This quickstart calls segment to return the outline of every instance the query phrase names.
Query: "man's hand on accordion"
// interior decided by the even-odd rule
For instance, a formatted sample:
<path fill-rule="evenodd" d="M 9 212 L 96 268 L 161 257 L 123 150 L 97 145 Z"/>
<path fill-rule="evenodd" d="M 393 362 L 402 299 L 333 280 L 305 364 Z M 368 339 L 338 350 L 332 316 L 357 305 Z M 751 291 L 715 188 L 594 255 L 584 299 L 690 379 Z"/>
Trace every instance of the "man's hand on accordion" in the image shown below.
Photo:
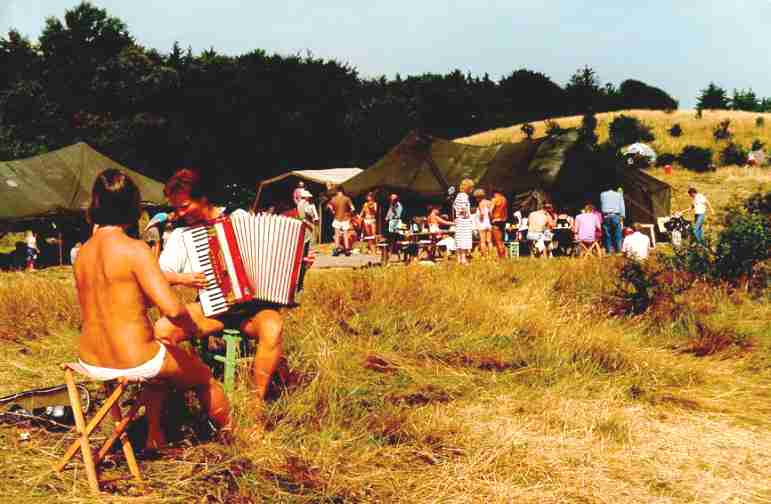
<path fill-rule="evenodd" d="M 187 273 L 179 274 L 179 284 L 188 287 L 199 289 L 206 287 L 207 281 L 204 273 L 200 272 L 193 273 Z"/>

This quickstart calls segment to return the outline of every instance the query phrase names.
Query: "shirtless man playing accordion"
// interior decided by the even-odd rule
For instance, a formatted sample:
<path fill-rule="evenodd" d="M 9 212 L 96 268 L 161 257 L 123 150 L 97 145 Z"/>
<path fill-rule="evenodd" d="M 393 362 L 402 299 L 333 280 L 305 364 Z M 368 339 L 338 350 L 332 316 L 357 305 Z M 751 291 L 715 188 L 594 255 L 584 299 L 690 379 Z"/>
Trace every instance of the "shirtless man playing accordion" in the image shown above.
<path fill-rule="evenodd" d="M 253 405 L 255 419 L 259 424 L 261 420 L 262 404 L 268 389 L 272 375 L 276 369 L 282 356 L 283 341 L 282 336 L 283 320 L 275 305 L 259 301 L 236 304 L 223 313 L 210 314 L 215 310 L 203 301 L 204 289 L 213 284 L 212 279 L 194 267 L 195 258 L 191 256 L 185 242 L 190 240 L 189 232 L 199 226 L 221 220 L 225 215 L 224 209 L 214 206 L 208 198 L 208 189 L 197 172 L 189 169 L 183 169 L 176 172 L 165 185 L 164 192 L 177 216 L 188 227 L 174 229 L 159 259 L 160 267 L 169 283 L 198 289 L 202 297 L 200 302 L 188 304 L 187 309 L 204 337 L 222 331 L 225 327 L 238 329 L 246 336 L 259 342 L 252 370 L 252 381 L 256 392 Z M 156 336 L 162 341 L 174 341 L 180 329 L 165 317 L 157 321 L 155 328 Z M 234 221 L 237 216 L 248 219 L 249 215 L 241 209 L 230 214 Z M 228 267 L 233 262 L 228 260 Z"/>

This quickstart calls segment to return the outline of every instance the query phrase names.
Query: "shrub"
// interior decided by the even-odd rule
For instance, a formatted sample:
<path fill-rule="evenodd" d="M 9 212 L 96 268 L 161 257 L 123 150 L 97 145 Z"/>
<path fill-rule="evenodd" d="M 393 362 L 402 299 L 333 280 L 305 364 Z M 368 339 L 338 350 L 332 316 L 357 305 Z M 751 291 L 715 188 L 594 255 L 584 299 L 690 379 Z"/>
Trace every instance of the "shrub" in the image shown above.
<path fill-rule="evenodd" d="M 731 141 L 720 153 L 720 162 L 722 166 L 736 165 L 740 166 L 746 164 L 748 152 L 743 147 Z"/>
<path fill-rule="evenodd" d="M 627 116 L 622 114 L 614 119 L 609 126 L 609 132 L 610 142 L 616 146 L 619 147 L 639 142 L 649 142 L 656 139 L 652 132 L 651 128 L 632 116 Z"/>
<path fill-rule="evenodd" d="M 678 160 L 683 167 L 696 172 L 706 172 L 714 169 L 711 163 L 712 159 L 712 150 L 708 148 L 699 147 L 691 145 L 687 145 L 683 149 L 679 156 Z"/>
<path fill-rule="evenodd" d="M 764 215 L 768 218 L 771 218 L 771 190 L 764 195 L 762 193 L 758 192 L 752 195 L 744 202 L 743 207 L 749 212 Z"/>
<path fill-rule="evenodd" d="M 713 136 L 717 141 L 726 139 L 731 138 L 732 134 L 729 129 L 730 125 L 730 119 L 725 119 L 716 126 L 713 131 Z"/>
<path fill-rule="evenodd" d="M 764 143 L 758 139 L 754 139 L 752 143 L 750 151 L 756 151 L 761 150 L 765 147 L 765 143 Z"/>
<path fill-rule="evenodd" d="M 522 132 L 526 137 L 528 139 L 532 139 L 535 129 L 533 125 L 529 123 L 525 123 L 520 128 Z"/>
<path fill-rule="evenodd" d="M 567 131 L 561 127 L 558 122 L 550 119 L 545 121 L 546 131 L 546 136 L 553 136 L 561 134 Z"/>
<path fill-rule="evenodd" d="M 672 164 L 677 160 L 677 156 L 673 154 L 669 153 L 663 153 L 657 156 L 656 162 L 656 166 L 660 167 L 663 166 Z"/>
<path fill-rule="evenodd" d="M 678 123 L 675 123 L 668 131 L 671 136 L 674 137 L 678 137 L 682 136 L 683 132 L 683 131 L 681 127 Z"/>
<path fill-rule="evenodd" d="M 717 279 L 733 281 L 744 278 L 748 280 L 752 277 L 757 264 L 769 259 L 769 250 L 771 246 L 771 224 L 767 216 L 759 213 L 748 212 L 744 209 L 737 209 L 736 211 L 730 212 L 726 227 L 722 230 L 718 238 L 715 254 L 714 275 Z"/>
<path fill-rule="evenodd" d="M 758 116 L 755 121 L 756 128 L 757 127 L 763 127 L 765 123 L 765 118 L 762 116 Z"/>

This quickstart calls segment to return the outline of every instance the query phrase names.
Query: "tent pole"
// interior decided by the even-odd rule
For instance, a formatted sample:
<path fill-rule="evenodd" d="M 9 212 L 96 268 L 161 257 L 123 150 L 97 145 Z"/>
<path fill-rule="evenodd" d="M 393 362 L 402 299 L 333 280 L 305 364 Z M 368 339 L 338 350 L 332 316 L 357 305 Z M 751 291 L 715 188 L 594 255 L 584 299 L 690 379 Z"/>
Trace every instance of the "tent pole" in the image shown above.
<path fill-rule="evenodd" d="M 318 227 L 316 231 L 317 239 L 317 243 L 321 245 L 323 239 L 322 234 L 323 223 L 322 206 L 320 202 L 318 204 L 318 210 L 319 220 Z"/>
<path fill-rule="evenodd" d="M 59 266 L 63 266 L 63 246 L 62 233 L 60 232 L 58 233 L 59 257 Z"/>

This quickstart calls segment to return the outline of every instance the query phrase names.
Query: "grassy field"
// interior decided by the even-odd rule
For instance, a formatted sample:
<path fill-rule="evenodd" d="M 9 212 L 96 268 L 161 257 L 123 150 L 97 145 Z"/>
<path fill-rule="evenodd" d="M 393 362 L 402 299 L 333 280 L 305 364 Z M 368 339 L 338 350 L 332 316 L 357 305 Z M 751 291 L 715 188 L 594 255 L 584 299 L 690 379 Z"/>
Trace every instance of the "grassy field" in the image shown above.
<path fill-rule="evenodd" d="M 262 441 L 228 447 L 210 443 L 188 447 L 180 458 L 141 463 L 149 483 L 141 502 L 603 502 L 767 502 L 771 497 L 771 388 L 771 303 L 742 293 L 696 285 L 677 299 L 677 305 L 634 318 L 611 317 L 619 260 L 579 260 L 479 262 L 467 269 L 451 265 L 311 273 L 302 307 L 286 312 L 287 357 L 293 379 L 268 406 L 269 428 Z M 0 357 L 0 393 L 62 382 L 57 363 L 72 359 L 79 316 L 68 268 L 29 274 L 3 274 L 0 283 L 0 314 L 4 351 Z M 0 428 L 0 494 L 14 502 L 40 501 L 83 502 L 88 490 L 80 468 L 55 477 L 49 468 L 72 437 L 24 427 Z M 234 412 L 243 416 L 247 395 L 247 384 L 239 383 Z M 111 487 L 116 499 L 139 495 L 140 491 L 121 483 Z M 715 355 L 695 357 L 714 340 L 723 341 Z M 31 431 L 30 441 L 20 441 L 22 431 Z"/>
<path fill-rule="evenodd" d="M 302 306 L 286 311 L 285 334 L 289 381 L 274 386 L 267 412 L 268 428 L 262 440 L 226 446 L 214 443 L 185 444 L 181 456 L 140 463 L 148 483 L 144 490 L 123 482 L 109 484 L 110 502 L 332 502 L 526 502 L 539 503 L 674 502 L 771 502 L 771 296 L 692 282 L 672 296 L 658 299 L 643 316 L 618 315 L 626 290 L 619 280 L 620 258 L 597 259 L 477 261 L 466 269 L 452 264 L 309 272 Z M 59 363 L 73 359 L 80 318 L 70 269 L 64 266 L 33 273 L 0 273 L 0 395 L 34 387 L 62 383 Z M 81 465 L 55 476 L 50 468 L 74 437 L 24 425 L 0 427 L 0 493 L 2 502 L 91 502 Z M 722 214 L 728 204 L 759 190 L 771 190 L 769 169 L 729 167 L 704 175 L 676 168 L 670 176 L 655 168 L 650 172 L 673 186 L 673 209 L 688 206 L 687 187 L 696 185 Z M 737 131 L 741 114 L 704 112 L 705 129 L 697 139 L 690 112 L 663 113 L 633 112 L 654 127 L 658 139 L 671 122 L 680 122 L 685 132 L 682 142 L 703 145 L 717 120 L 730 116 Z M 247 427 L 248 384 L 239 380 L 233 409 L 239 426 Z M 518 126 L 465 139 L 479 144 L 516 140 Z M 755 114 L 746 116 L 746 143 L 752 140 Z M 607 116 L 600 115 L 600 136 L 607 135 Z M 118 472 L 107 467 L 107 479 Z"/>
<path fill-rule="evenodd" d="M 731 121 L 730 129 L 733 134 L 732 140 L 740 144 L 745 148 L 749 148 L 754 139 L 758 139 L 767 144 L 771 142 L 771 113 L 754 113 L 739 111 L 703 111 L 702 118 L 697 118 L 694 110 L 679 110 L 671 113 L 647 110 L 627 110 L 623 111 L 595 114 L 598 121 L 597 132 L 600 143 L 608 139 L 608 127 L 614 118 L 622 114 L 636 117 L 652 128 L 655 140 L 649 144 L 659 153 L 679 154 L 686 145 L 693 145 L 711 148 L 716 155 L 727 144 L 725 140 L 718 142 L 713 138 L 712 132 L 721 120 L 727 119 Z M 486 145 L 519 141 L 525 138 L 520 125 L 515 125 L 510 127 L 492 130 L 456 140 L 473 145 Z M 581 115 L 554 119 L 562 128 L 578 127 L 581 122 Z M 546 129 L 545 121 L 531 123 L 535 128 L 535 137 L 544 136 Z M 681 137 L 672 137 L 667 130 L 677 123 L 681 126 L 683 133 Z M 765 124 L 761 127 L 755 126 L 756 117 L 763 117 Z"/>

